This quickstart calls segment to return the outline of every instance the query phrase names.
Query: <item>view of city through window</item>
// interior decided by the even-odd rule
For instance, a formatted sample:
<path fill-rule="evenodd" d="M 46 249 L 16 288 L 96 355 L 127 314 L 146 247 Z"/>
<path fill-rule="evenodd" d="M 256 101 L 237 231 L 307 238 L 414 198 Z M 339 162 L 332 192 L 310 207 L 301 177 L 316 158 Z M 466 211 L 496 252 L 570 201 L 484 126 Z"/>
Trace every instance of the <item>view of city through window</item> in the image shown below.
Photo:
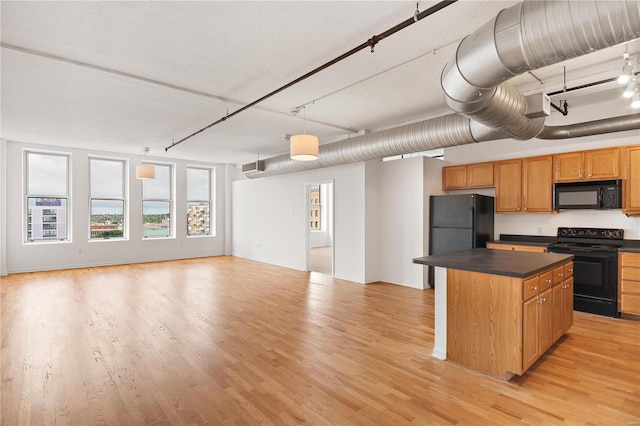
<path fill-rule="evenodd" d="M 210 235 L 211 185 L 211 169 L 189 167 L 187 170 L 187 235 L 191 236 L 206 235 Z"/>
<path fill-rule="evenodd" d="M 124 192 L 125 161 L 121 160 L 90 158 L 90 185 L 91 197 L 90 204 L 91 214 L 90 239 L 124 238 L 125 222 L 125 205 Z"/>
<path fill-rule="evenodd" d="M 152 164 L 155 168 L 155 180 L 143 180 L 142 222 L 143 220 L 143 237 L 147 238 L 152 237 L 167 237 L 171 236 L 172 184 L 172 167 L 168 165 Z"/>
<path fill-rule="evenodd" d="M 321 230 L 322 226 L 321 221 L 321 213 L 320 190 L 320 185 L 311 185 L 309 190 L 310 204 L 310 230 L 315 231 Z"/>
<path fill-rule="evenodd" d="M 69 156 L 62 154 L 27 152 L 26 157 L 27 178 L 26 183 L 27 206 L 26 235 L 26 240 L 30 242 L 48 240 L 65 240 L 69 237 L 67 233 L 68 213 L 68 170 Z"/>

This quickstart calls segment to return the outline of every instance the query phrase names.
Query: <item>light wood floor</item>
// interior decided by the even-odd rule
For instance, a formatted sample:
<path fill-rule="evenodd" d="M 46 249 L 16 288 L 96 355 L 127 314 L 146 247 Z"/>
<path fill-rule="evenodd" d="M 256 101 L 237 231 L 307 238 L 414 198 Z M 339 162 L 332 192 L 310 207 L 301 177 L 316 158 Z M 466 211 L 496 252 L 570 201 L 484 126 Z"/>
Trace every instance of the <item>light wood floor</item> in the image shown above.
<path fill-rule="evenodd" d="M 51 424 L 214 424 L 398 425 L 407 424 L 574 424 L 637 425 L 640 415 L 640 323 L 576 313 L 573 329 L 523 376 L 506 383 L 430 357 L 433 338 L 433 293 L 385 284 L 361 285 L 332 279 L 323 274 L 305 273 L 231 257 L 4 276 L 1 283 L 1 421 L 2 425 Z"/>
<path fill-rule="evenodd" d="M 310 269 L 311 271 L 323 273 L 332 276 L 332 254 L 333 248 L 330 246 L 323 247 L 316 247 L 310 249 Z"/>

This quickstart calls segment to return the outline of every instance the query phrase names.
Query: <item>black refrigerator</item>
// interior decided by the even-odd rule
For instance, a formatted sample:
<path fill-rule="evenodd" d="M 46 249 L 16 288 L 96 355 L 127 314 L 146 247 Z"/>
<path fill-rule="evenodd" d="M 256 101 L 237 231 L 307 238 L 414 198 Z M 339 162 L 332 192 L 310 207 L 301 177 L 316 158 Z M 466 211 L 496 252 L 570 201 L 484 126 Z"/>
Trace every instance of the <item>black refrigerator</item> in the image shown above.
<path fill-rule="evenodd" d="M 429 255 L 437 255 L 480 247 L 485 247 L 486 243 L 493 240 L 494 226 L 494 197 L 475 194 L 458 194 L 452 195 L 430 196 L 429 249 Z M 433 267 L 429 267 L 429 284 L 434 287 Z"/>

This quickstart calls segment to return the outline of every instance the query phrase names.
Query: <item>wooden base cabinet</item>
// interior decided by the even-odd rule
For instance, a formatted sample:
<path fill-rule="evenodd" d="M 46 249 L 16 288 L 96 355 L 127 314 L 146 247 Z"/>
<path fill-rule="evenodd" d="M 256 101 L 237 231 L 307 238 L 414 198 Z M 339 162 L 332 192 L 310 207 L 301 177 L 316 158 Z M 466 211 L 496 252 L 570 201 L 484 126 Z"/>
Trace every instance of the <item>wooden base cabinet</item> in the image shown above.
<path fill-rule="evenodd" d="M 572 324 L 573 312 L 573 278 L 564 276 L 572 270 L 572 261 L 548 270 L 526 279 L 451 269 L 447 269 L 447 359 L 466 366 L 506 380 L 516 374 L 521 375 L 556 341 L 565 333 Z M 563 271 L 563 280 L 554 286 L 554 271 Z"/>
<path fill-rule="evenodd" d="M 618 254 L 619 275 L 618 298 L 618 309 L 620 313 L 635 315 L 640 315 L 640 253 L 622 252 Z"/>

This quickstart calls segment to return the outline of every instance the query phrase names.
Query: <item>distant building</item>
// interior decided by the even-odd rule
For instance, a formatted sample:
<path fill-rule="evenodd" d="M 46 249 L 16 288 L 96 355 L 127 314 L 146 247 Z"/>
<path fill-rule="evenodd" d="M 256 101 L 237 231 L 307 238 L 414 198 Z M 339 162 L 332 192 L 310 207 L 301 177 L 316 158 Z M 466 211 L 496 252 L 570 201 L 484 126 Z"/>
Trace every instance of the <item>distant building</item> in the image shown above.
<path fill-rule="evenodd" d="M 63 200 L 56 198 L 29 198 L 27 229 L 27 240 L 31 241 L 40 240 L 58 240 L 67 238 L 66 208 L 63 204 Z"/>
<path fill-rule="evenodd" d="M 310 201 L 310 230 L 321 230 L 321 215 L 320 192 L 320 185 L 311 185 L 309 193 Z"/>
<path fill-rule="evenodd" d="M 187 233 L 189 236 L 196 235 L 210 235 L 210 206 L 207 202 L 206 204 L 195 204 L 189 205 L 187 215 Z"/>

